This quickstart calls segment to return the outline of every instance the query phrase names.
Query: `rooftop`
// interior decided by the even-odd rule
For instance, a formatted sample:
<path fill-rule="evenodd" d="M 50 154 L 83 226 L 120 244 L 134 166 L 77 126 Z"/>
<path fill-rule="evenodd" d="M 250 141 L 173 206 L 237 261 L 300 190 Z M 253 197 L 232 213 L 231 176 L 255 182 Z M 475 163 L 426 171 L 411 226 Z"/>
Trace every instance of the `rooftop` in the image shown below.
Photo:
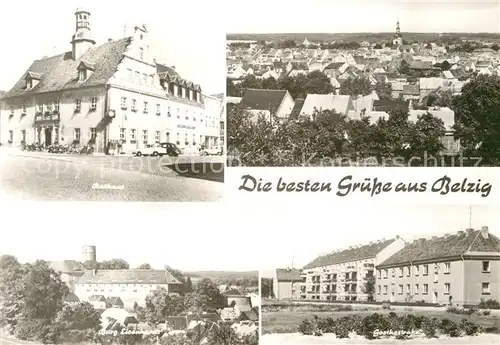
<path fill-rule="evenodd" d="M 240 105 L 245 108 L 249 108 L 253 110 L 268 110 L 273 113 L 277 111 L 287 93 L 287 90 L 280 90 L 258 89 L 246 89 L 241 100 Z"/>
<path fill-rule="evenodd" d="M 380 241 L 357 247 L 351 248 L 337 252 L 332 253 L 321 256 L 317 258 L 305 266 L 304 265 L 304 269 L 308 269 L 312 268 L 325 266 L 348 262 L 356 261 L 364 259 L 373 258 L 381 251 L 389 245 L 395 241 L 395 239 L 391 239 L 389 240 Z"/>
<path fill-rule="evenodd" d="M 300 276 L 300 271 L 299 269 L 291 268 L 284 269 L 278 268 L 276 271 L 277 280 L 280 282 L 297 282 L 302 280 Z"/>
<path fill-rule="evenodd" d="M 401 250 L 380 264 L 378 267 L 403 265 L 411 262 L 416 263 L 416 262 L 463 255 L 469 252 L 489 252 L 500 253 L 500 239 L 486 231 L 486 236 L 483 235 L 482 230 L 475 230 L 469 229 L 452 234 L 439 237 L 434 237 L 430 239 L 421 238 L 408 244 Z"/>
<path fill-rule="evenodd" d="M 78 280 L 78 284 L 126 284 L 130 283 L 141 284 L 181 284 L 169 271 L 165 270 L 141 269 L 124 269 L 120 270 L 96 270 L 95 273 L 91 270 L 86 271 Z"/>

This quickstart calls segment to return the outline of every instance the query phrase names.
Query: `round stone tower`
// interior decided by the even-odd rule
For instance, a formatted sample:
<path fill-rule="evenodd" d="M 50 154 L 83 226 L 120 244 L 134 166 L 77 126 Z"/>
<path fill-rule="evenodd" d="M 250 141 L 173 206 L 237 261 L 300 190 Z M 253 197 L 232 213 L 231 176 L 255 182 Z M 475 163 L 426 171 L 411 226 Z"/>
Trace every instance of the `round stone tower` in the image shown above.
<path fill-rule="evenodd" d="M 93 262 L 97 261 L 96 258 L 96 246 L 92 245 L 86 245 L 82 247 L 83 260 L 84 262 L 88 262 L 89 261 Z"/>

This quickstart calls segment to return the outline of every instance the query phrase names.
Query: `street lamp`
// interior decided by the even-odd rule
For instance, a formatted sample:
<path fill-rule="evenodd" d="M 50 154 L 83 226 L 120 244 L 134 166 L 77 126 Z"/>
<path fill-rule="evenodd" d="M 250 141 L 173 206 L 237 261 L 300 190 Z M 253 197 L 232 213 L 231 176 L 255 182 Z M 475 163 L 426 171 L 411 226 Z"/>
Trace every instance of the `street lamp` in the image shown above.
<path fill-rule="evenodd" d="M 116 115 L 114 110 L 109 110 L 108 113 L 108 117 L 110 118 L 114 118 L 115 116 Z"/>

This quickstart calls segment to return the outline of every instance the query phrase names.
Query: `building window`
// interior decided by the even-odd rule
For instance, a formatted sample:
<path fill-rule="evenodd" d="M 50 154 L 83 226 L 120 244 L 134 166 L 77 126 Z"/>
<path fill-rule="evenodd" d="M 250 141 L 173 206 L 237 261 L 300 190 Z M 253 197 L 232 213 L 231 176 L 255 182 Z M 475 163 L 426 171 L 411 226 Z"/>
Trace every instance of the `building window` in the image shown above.
<path fill-rule="evenodd" d="M 9 140 L 11 144 L 13 141 L 13 130 L 9 130 Z"/>
<path fill-rule="evenodd" d="M 428 284 L 423 284 L 423 294 L 428 294 Z"/>
<path fill-rule="evenodd" d="M 407 267 L 407 277 L 410 277 L 411 275 L 411 267 Z"/>
<path fill-rule="evenodd" d="M 395 270 L 393 267 L 392 272 L 392 276 L 394 279 L 395 275 Z"/>
<path fill-rule="evenodd" d="M 22 108 L 22 114 L 26 114 L 26 105 L 23 105 Z"/>
<path fill-rule="evenodd" d="M 76 112 L 80 112 L 81 108 L 81 101 L 80 99 L 76 99 L 75 102 L 75 110 Z"/>
<path fill-rule="evenodd" d="M 185 145 L 188 145 L 188 135 L 189 134 L 185 133 Z"/>
<path fill-rule="evenodd" d="M 382 270 L 377 270 L 377 275 L 380 280 L 382 278 L 381 271 Z"/>
<path fill-rule="evenodd" d="M 403 286 L 401 283 L 398 287 L 399 292 L 398 292 L 401 296 L 403 293 Z"/>
<path fill-rule="evenodd" d="M 133 71 L 131 69 L 127 69 L 128 77 L 128 78 L 131 82 L 133 79 Z"/>
<path fill-rule="evenodd" d="M 75 128 L 74 131 L 74 141 L 78 143 L 80 142 L 80 128 Z"/>
<path fill-rule="evenodd" d="M 14 108 L 12 105 L 10 108 L 10 115 L 14 115 Z"/>
<path fill-rule="evenodd" d="M 140 73 L 141 72 L 137 71 L 135 73 L 135 79 L 136 83 L 140 84 L 141 82 Z"/>
<path fill-rule="evenodd" d="M 428 265 L 424 265 L 423 268 L 423 274 L 424 276 L 428 275 L 429 268 Z"/>
<path fill-rule="evenodd" d="M 166 142 L 170 142 L 170 133 L 168 132 L 166 132 Z"/>
<path fill-rule="evenodd" d="M 450 283 L 444 283 L 444 294 L 450 294 Z"/>
<path fill-rule="evenodd" d="M 384 285 L 384 294 L 387 295 L 388 291 L 388 285 Z"/>
<path fill-rule="evenodd" d="M 180 108 L 177 108 L 177 118 L 180 118 Z"/>
<path fill-rule="evenodd" d="M 444 274 L 449 274 L 450 272 L 450 263 L 444 263 Z"/>
<path fill-rule="evenodd" d="M 388 269 L 385 269 L 384 272 L 384 279 L 387 279 L 388 277 Z"/>
<path fill-rule="evenodd" d="M 54 105 L 54 112 L 59 113 L 60 108 L 60 104 L 59 100 L 55 102 Z"/>
<path fill-rule="evenodd" d="M 188 114 L 188 110 L 186 110 L 185 119 L 188 120 L 189 119 Z"/>
<path fill-rule="evenodd" d="M 143 144 L 147 144 L 148 142 L 148 132 L 147 130 L 143 130 Z"/>
<path fill-rule="evenodd" d="M 415 284 L 415 294 L 419 294 L 419 284 Z"/>
<path fill-rule="evenodd" d="M 177 133 L 177 139 L 176 142 L 178 146 L 180 143 L 180 133 Z"/>
<path fill-rule="evenodd" d="M 121 109 L 127 109 L 127 98 L 125 97 L 121 97 Z"/>
<path fill-rule="evenodd" d="M 182 97 L 182 95 L 183 91 L 182 93 L 183 88 L 182 86 L 178 86 L 178 92 L 177 96 L 180 97 Z"/>
<path fill-rule="evenodd" d="M 148 76 L 149 84 L 152 88 L 154 85 L 154 79 L 152 75 L 150 75 Z"/>
<path fill-rule="evenodd" d="M 26 142 L 26 130 L 21 130 L 21 134 L 22 142 Z"/>
<path fill-rule="evenodd" d="M 418 276 L 419 274 L 419 265 L 415 266 L 415 275 Z"/>
<path fill-rule="evenodd" d="M 161 106 L 160 104 L 156 104 L 156 114 L 159 115 L 161 114 Z"/>
<path fill-rule="evenodd" d="M 490 293 L 490 283 L 486 282 L 483 282 L 482 285 L 482 294 L 485 295 L 489 295 Z"/>
<path fill-rule="evenodd" d="M 160 131 L 156 131 L 155 136 L 155 142 L 159 143 L 160 141 Z"/>
<path fill-rule="evenodd" d="M 168 106 L 167 114 L 169 118 L 171 115 L 170 110 L 170 106 Z"/>
<path fill-rule="evenodd" d="M 135 112 L 136 111 L 137 111 L 136 105 L 136 101 L 137 100 L 133 99 L 131 101 L 131 110 Z"/>
<path fill-rule="evenodd" d="M 378 294 L 381 294 L 381 285 L 378 285 Z"/>
<path fill-rule="evenodd" d="M 90 128 L 90 140 L 95 141 L 96 139 L 96 128 Z"/>
<path fill-rule="evenodd" d="M 193 142 L 193 145 L 196 145 L 196 136 L 197 135 L 193 134 L 193 140 L 192 138 Z"/>
<path fill-rule="evenodd" d="M 482 264 L 482 272 L 489 273 L 490 271 L 490 262 L 488 261 L 483 261 Z"/>
<path fill-rule="evenodd" d="M 409 284 L 407 284 L 407 289 L 406 289 L 408 294 L 412 293 L 411 292 L 411 285 Z"/>
<path fill-rule="evenodd" d="M 120 128 L 120 140 L 125 141 L 126 139 L 126 129 L 124 128 Z"/>
<path fill-rule="evenodd" d="M 136 129 L 130 129 L 130 141 L 132 144 L 136 143 Z"/>
<path fill-rule="evenodd" d="M 144 72 L 142 75 L 143 80 L 143 84 L 146 85 L 148 84 L 148 81 L 147 76 Z"/>
<path fill-rule="evenodd" d="M 403 267 L 399 268 L 399 277 L 403 277 L 403 268 L 401 268 Z"/>
<path fill-rule="evenodd" d="M 90 106 L 91 111 L 95 111 L 97 107 L 97 97 L 92 97 L 91 100 L 91 108 Z"/>
<path fill-rule="evenodd" d="M 87 70 L 84 68 L 79 71 L 79 81 L 82 82 L 86 80 L 87 78 Z"/>
<path fill-rule="evenodd" d="M 140 51 L 140 59 L 143 60 L 144 56 L 144 50 L 141 46 Z"/>
<path fill-rule="evenodd" d="M 148 102 L 144 101 L 144 107 L 143 111 L 145 115 L 146 114 L 148 113 Z"/>

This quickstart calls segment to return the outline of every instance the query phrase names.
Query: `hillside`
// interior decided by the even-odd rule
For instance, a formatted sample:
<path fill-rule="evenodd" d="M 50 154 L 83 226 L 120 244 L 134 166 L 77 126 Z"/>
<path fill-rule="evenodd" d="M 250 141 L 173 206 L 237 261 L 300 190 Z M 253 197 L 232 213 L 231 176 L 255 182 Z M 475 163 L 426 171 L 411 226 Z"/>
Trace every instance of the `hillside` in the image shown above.
<path fill-rule="evenodd" d="M 226 40 L 254 40 L 259 41 L 263 40 L 272 42 L 288 40 L 303 41 L 306 37 L 309 41 L 316 42 L 349 41 L 361 42 L 360 41 L 376 42 L 388 40 L 392 40 L 394 33 L 389 32 L 383 33 L 287 33 L 265 34 L 241 34 L 235 33 L 226 35 Z M 453 39 L 482 40 L 500 41 L 500 34 L 496 33 L 413 33 L 415 32 L 408 33 L 402 32 L 403 38 L 408 41 L 428 42 L 446 38 Z"/>

